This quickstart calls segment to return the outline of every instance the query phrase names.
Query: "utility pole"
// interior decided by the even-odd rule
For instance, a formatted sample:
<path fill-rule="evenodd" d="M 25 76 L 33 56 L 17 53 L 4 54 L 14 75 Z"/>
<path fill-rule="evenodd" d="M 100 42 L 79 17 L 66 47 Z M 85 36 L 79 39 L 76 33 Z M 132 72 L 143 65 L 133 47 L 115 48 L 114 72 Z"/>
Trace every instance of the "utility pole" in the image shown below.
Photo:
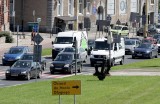
<path fill-rule="evenodd" d="M 74 12 L 76 20 L 74 23 L 74 26 L 75 30 L 79 31 L 78 30 L 78 21 L 79 23 L 78 19 L 79 9 L 79 0 L 74 0 L 75 4 L 74 2 L 75 9 Z"/>
<path fill-rule="evenodd" d="M 147 37 L 148 33 L 148 0 L 146 0 L 145 6 L 145 10 L 146 20 L 144 33 L 144 37 Z"/>

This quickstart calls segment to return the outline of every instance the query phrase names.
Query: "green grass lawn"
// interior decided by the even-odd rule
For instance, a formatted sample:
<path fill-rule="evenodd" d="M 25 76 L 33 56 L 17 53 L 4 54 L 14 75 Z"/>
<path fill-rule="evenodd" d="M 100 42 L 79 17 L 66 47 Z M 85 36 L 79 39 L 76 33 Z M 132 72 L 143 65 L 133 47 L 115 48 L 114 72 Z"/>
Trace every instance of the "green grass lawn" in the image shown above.
<path fill-rule="evenodd" d="M 106 77 L 104 81 L 99 81 L 97 77 L 91 76 L 73 76 L 68 78 L 56 79 L 59 80 L 81 80 L 81 95 L 76 95 L 76 104 L 159 104 L 160 102 L 160 90 L 159 86 L 160 86 L 159 76 L 127 76 L 129 77 L 121 76 L 116 76 Z M 34 82 L 30 84 L 26 84 L 12 87 L 0 88 L 0 104 L 59 104 L 59 96 L 56 95 L 52 96 L 52 89 L 51 84 L 52 80 L 47 80 L 49 81 L 35 82 Z M 72 95 L 63 95 L 62 94 L 61 99 L 62 104 L 74 104 L 74 96 Z"/>
<path fill-rule="evenodd" d="M 156 58 L 154 59 L 147 59 L 143 61 L 132 63 L 123 65 L 119 65 L 112 67 L 112 70 L 128 69 L 135 69 L 139 68 L 148 69 L 152 69 L 152 68 L 156 69 L 160 69 L 160 58 Z"/>
<path fill-rule="evenodd" d="M 42 52 L 42 56 L 51 55 L 52 53 L 52 49 L 50 48 L 45 48 L 47 49 L 43 49 Z"/>

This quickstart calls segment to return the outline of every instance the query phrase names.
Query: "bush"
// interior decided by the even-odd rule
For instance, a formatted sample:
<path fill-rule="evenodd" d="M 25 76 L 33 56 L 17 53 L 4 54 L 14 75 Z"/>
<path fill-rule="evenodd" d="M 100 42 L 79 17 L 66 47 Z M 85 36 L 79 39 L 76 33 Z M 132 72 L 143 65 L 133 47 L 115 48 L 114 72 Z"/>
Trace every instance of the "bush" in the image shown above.
<path fill-rule="evenodd" d="M 4 42 L 9 43 L 13 43 L 13 37 L 9 34 L 11 33 L 7 31 L 4 31 L 0 32 L 0 37 L 6 37 L 6 41 Z"/>

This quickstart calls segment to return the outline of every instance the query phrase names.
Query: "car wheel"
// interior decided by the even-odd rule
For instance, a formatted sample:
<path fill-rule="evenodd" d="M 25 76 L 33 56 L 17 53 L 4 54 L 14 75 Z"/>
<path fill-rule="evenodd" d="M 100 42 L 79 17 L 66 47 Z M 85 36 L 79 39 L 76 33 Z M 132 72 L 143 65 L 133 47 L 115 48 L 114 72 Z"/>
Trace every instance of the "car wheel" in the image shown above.
<path fill-rule="evenodd" d="M 4 66 L 7 64 L 3 63 L 1 64 Z"/>
<path fill-rule="evenodd" d="M 54 71 L 50 71 L 51 75 L 52 74 L 56 73 Z"/>
<path fill-rule="evenodd" d="M 42 75 L 42 71 L 39 71 L 37 78 L 39 78 L 40 79 Z"/>
<path fill-rule="evenodd" d="M 156 58 L 158 58 L 158 51 L 155 57 Z"/>
<path fill-rule="evenodd" d="M 81 73 L 82 69 L 82 64 L 81 64 L 79 69 L 78 72 L 79 73 Z"/>
<path fill-rule="evenodd" d="M 132 59 L 135 59 L 135 56 L 132 55 Z"/>
<path fill-rule="evenodd" d="M 6 80 L 10 80 L 10 77 L 8 76 L 6 76 Z"/>
<path fill-rule="evenodd" d="M 114 58 L 111 64 L 111 66 L 115 66 L 115 60 Z"/>
<path fill-rule="evenodd" d="M 73 74 L 73 67 L 72 65 L 69 71 L 69 74 Z"/>
<path fill-rule="evenodd" d="M 121 62 L 120 60 L 120 65 L 123 65 L 124 63 L 124 58 L 123 56 Z"/>
<path fill-rule="evenodd" d="M 26 80 L 30 80 L 31 78 L 31 74 L 29 72 L 26 77 Z"/>
<path fill-rule="evenodd" d="M 149 59 L 150 59 L 154 58 L 152 57 L 152 53 L 149 54 Z"/>
<path fill-rule="evenodd" d="M 46 70 L 46 62 L 43 66 L 43 71 Z"/>
<path fill-rule="evenodd" d="M 87 61 L 87 57 L 86 55 L 84 62 L 85 64 Z"/>

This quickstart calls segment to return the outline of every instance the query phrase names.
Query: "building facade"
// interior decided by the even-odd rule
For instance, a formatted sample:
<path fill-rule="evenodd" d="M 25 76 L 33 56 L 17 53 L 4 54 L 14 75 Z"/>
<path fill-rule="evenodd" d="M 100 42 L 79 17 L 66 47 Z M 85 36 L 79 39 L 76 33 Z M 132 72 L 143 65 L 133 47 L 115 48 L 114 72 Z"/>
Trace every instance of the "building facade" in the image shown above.
<path fill-rule="evenodd" d="M 9 6 L 10 8 L 9 4 L 9 0 L 0 0 L 0 31 L 9 31 L 9 13 L 10 15 L 9 10 Z"/>
<path fill-rule="evenodd" d="M 76 22 L 78 22 L 78 26 L 79 29 L 83 29 L 89 27 L 91 27 L 91 29 L 96 27 L 96 21 L 99 20 L 106 20 L 107 16 L 110 15 L 112 19 L 111 20 L 111 24 L 115 24 L 118 20 L 123 24 L 128 24 L 128 25 L 132 24 L 131 17 L 131 13 L 136 13 L 138 14 L 136 18 L 139 17 L 139 24 L 142 24 L 143 18 L 142 20 L 142 16 L 144 13 L 144 7 L 146 0 L 15 0 L 15 25 L 20 25 L 23 31 L 24 30 L 28 30 L 31 23 L 37 21 L 36 18 L 41 18 L 40 27 L 40 31 L 47 32 L 55 30 L 58 31 L 70 30 L 75 29 Z M 148 0 L 148 12 L 149 18 L 148 22 L 152 24 L 157 22 L 158 14 L 158 0 Z M 13 3 L 10 4 L 13 5 Z M 10 23 L 13 24 L 13 22 Z M 78 21 L 77 20 L 78 17 Z"/>

